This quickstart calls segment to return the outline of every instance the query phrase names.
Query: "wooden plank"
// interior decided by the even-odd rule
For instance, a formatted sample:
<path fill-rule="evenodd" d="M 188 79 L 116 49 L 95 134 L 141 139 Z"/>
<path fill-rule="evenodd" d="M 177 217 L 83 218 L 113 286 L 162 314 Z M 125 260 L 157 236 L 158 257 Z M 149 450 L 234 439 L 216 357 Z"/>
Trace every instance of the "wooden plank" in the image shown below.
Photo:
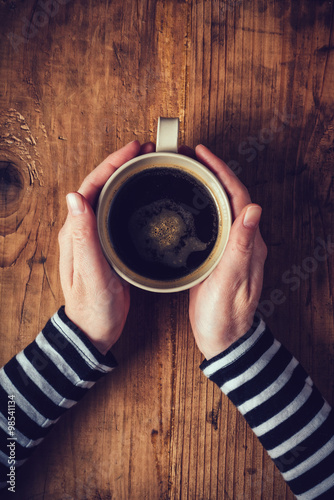
<path fill-rule="evenodd" d="M 333 257 L 327 252 L 323 260 L 315 259 L 319 238 L 326 242 L 333 234 L 333 85 L 334 73 L 333 8 L 330 2 L 215 0 L 149 0 L 79 1 L 68 2 L 45 16 L 36 1 L 0 3 L 2 31 L 0 49 L 0 162 L 8 163 L 7 184 L 0 186 L 1 363 L 5 362 L 36 337 L 36 333 L 63 302 L 58 272 L 57 234 L 66 217 L 65 197 L 106 155 L 132 139 L 154 140 L 158 115 L 179 116 L 181 121 L 180 142 L 193 146 L 202 142 L 232 165 L 249 190 L 253 200 L 263 206 L 262 230 L 269 252 L 261 301 L 265 318 L 277 337 L 299 358 L 329 402 L 333 402 Z M 198 368 L 202 358 L 194 342 L 188 319 L 188 293 L 158 295 L 132 288 L 131 311 L 123 335 L 114 349 L 120 367 L 93 388 L 85 399 L 63 417 L 18 477 L 19 496 L 25 499 L 144 498 L 151 499 L 293 499 L 293 495 L 239 413 L 217 387 L 207 381 Z M 271 294 L 274 289 L 281 290 L 282 304 L 273 304 Z"/>

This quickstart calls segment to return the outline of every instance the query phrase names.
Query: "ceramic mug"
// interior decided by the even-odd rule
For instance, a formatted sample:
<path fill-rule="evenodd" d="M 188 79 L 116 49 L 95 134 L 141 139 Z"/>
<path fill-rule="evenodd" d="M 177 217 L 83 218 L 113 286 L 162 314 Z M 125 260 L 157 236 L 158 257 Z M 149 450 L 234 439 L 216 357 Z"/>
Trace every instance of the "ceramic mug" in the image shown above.
<path fill-rule="evenodd" d="M 160 118 L 158 122 L 156 152 L 136 157 L 126 163 L 111 176 L 103 188 L 99 197 L 97 208 L 97 218 L 98 232 L 104 255 L 117 274 L 129 283 L 146 290 L 156 292 L 175 292 L 188 289 L 204 280 L 217 265 L 224 251 L 228 239 L 232 221 L 231 210 L 227 194 L 215 175 L 198 161 L 178 153 L 178 140 L 179 120 L 175 118 Z"/>

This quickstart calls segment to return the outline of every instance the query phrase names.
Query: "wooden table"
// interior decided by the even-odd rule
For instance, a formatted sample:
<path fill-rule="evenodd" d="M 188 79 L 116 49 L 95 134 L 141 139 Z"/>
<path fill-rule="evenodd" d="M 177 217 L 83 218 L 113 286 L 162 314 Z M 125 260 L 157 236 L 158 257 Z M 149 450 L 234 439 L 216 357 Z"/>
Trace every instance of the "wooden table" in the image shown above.
<path fill-rule="evenodd" d="M 319 260 L 316 251 L 320 241 L 333 241 L 334 79 L 333 2 L 254 0 L 205 1 L 185 0 L 67 0 L 39 1 L 0 1 L 1 34 L 0 103 L 0 192 L 1 364 L 7 361 L 32 340 L 63 301 L 58 272 L 58 232 L 66 217 L 65 193 L 77 189 L 83 179 L 106 155 L 131 140 L 155 140 L 157 116 L 178 116 L 181 121 L 180 142 L 193 146 L 203 142 L 232 166 L 251 193 L 252 199 L 263 207 L 261 229 L 269 250 L 261 305 L 263 316 L 275 334 L 302 363 L 329 402 L 333 403 L 334 358 L 333 295 L 333 250 L 330 245 Z M 131 310 L 124 333 L 114 349 L 120 367 L 98 383 L 77 406 L 65 415 L 23 469 L 17 485 L 17 498 L 35 500 L 106 499 L 293 499 L 293 495 L 237 410 L 199 370 L 202 357 L 195 345 L 188 319 L 188 293 L 154 294 L 133 288 Z"/>

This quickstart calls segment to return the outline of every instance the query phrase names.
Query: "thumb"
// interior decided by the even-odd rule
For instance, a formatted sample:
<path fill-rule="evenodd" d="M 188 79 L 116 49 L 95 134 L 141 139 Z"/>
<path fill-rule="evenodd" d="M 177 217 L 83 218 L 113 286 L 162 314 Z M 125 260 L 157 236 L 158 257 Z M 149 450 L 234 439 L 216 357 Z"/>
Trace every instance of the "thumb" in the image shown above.
<path fill-rule="evenodd" d="M 231 228 L 228 242 L 222 258 L 218 266 L 218 267 L 223 266 L 225 275 L 229 272 L 236 273 L 244 275 L 249 275 L 254 246 L 254 242 L 261 216 L 262 209 L 259 205 L 253 204 L 248 204 L 242 211 L 235 220 Z"/>
<path fill-rule="evenodd" d="M 69 193 L 66 197 L 67 204 L 69 212 L 71 230 L 73 254 L 73 271 L 85 275 L 94 273 L 96 278 L 102 277 L 106 266 L 108 266 L 105 260 L 99 240 L 97 228 L 96 218 L 92 208 L 83 195 L 77 193 Z"/>

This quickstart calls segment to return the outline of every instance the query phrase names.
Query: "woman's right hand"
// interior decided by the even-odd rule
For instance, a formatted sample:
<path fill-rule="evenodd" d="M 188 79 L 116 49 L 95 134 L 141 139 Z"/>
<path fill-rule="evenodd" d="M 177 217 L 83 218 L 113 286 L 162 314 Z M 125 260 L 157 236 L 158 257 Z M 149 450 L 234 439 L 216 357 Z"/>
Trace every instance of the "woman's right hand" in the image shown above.
<path fill-rule="evenodd" d="M 190 289 L 189 302 L 189 317 L 197 345 L 207 359 L 211 358 L 225 350 L 235 341 L 246 333 L 251 327 L 262 289 L 264 264 L 267 256 L 267 248 L 263 240 L 258 227 L 262 211 L 261 207 L 251 202 L 250 196 L 246 188 L 227 165 L 204 146 L 199 144 L 196 149 L 196 159 L 210 169 L 220 181 L 228 195 L 231 205 L 234 223 L 231 228 L 229 239 L 223 255 L 218 265 L 210 275 L 201 283 Z"/>

